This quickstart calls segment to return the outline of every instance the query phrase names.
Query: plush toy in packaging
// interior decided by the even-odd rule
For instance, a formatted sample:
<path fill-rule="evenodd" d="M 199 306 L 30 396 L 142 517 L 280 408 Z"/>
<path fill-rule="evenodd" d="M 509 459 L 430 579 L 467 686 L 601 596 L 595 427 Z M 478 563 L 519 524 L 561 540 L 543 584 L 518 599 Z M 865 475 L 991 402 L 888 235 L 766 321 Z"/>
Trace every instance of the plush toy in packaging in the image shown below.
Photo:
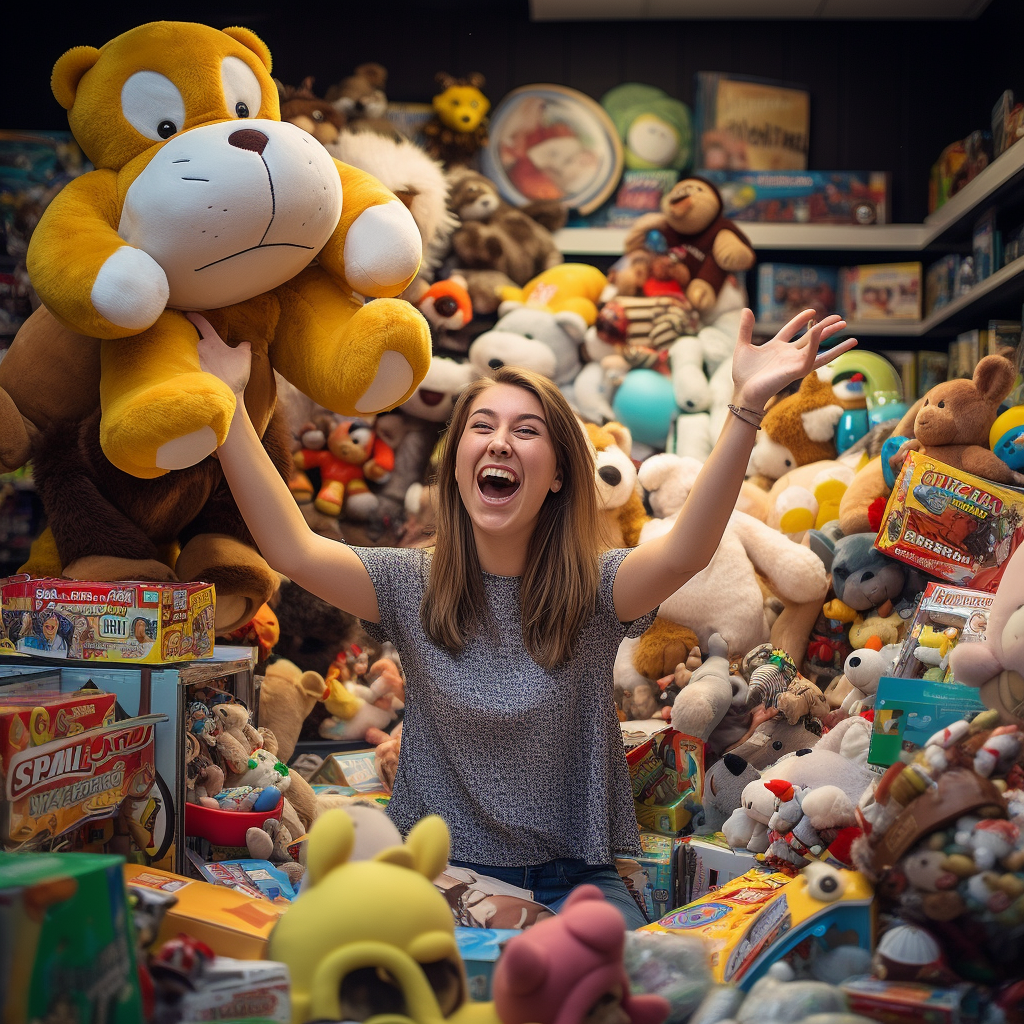
<path fill-rule="evenodd" d="M 28 255 L 29 273 L 42 301 L 66 329 L 101 340 L 102 451 L 114 466 L 137 477 L 150 478 L 200 462 L 225 439 L 236 401 L 229 388 L 199 366 L 197 330 L 184 313 L 205 310 L 225 341 L 251 341 L 255 360 L 266 360 L 315 401 L 346 415 L 368 414 L 396 405 L 410 396 L 429 364 L 429 331 L 415 308 L 394 299 L 414 278 L 421 259 L 421 239 L 407 207 L 369 175 L 334 160 L 308 133 L 281 121 L 268 47 L 249 30 L 155 21 L 132 29 L 101 47 L 76 46 L 57 61 L 52 79 L 55 97 L 68 111 L 72 132 L 96 170 L 73 180 L 49 206 L 33 236 Z"/>

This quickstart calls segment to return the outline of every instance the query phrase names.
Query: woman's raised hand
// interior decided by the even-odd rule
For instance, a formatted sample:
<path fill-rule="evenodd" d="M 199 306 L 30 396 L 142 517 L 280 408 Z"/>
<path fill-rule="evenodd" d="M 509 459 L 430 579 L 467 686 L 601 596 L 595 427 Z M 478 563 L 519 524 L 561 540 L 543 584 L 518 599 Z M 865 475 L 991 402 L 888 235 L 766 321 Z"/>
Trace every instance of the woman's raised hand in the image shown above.
<path fill-rule="evenodd" d="M 242 395 L 249 378 L 251 363 L 251 345 L 247 342 L 242 342 L 233 348 L 223 341 L 209 322 L 199 313 L 190 312 L 185 315 L 196 326 L 200 333 L 200 339 L 197 345 L 201 370 L 213 375 L 225 383 L 238 398 Z"/>
<path fill-rule="evenodd" d="M 837 315 L 831 315 L 814 324 L 815 311 L 807 309 L 787 323 L 770 341 L 755 346 L 752 340 L 754 316 L 748 308 L 742 314 L 738 339 L 733 359 L 733 375 L 736 405 L 760 411 L 769 400 L 793 382 L 801 379 L 857 344 L 856 339 L 845 339 L 823 353 L 819 351 L 819 344 L 846 328 L 846 322 Z M 813 324 L 802 336 L 793 340 L 795 335 L 809 324 Z"/>

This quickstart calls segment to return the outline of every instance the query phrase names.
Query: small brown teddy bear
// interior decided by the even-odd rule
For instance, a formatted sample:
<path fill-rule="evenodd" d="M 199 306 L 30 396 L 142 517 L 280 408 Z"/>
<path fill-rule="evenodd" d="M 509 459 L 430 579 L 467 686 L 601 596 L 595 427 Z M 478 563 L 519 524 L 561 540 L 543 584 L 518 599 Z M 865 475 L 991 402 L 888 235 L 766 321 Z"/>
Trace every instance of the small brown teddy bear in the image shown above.
<path fill-rule="evenodd" d="M 701 312 L 714 306 L 717 295 L 729 274 L 750 269 L 754 265 L 755 255 L 750 242 L 734 223 L 722 216 L 723 202 L 718 189 L 710 182 L 698 177 L 688 177 L 677 183 L 662 199 L 661 212 L 648 214 L 638 219 L 627 234 L 624 245 L 625 253 L 646 248 L 647 234 L 653 230 L 663 234 L 668 250 L 667 258 L 655 259 L 652 269 L 655 276 L 676 281 L 692 305 Z"/>
<path fill-rule="evenodd" d="M 354 73 L 328 89 L 325 98 L 339 114 L 345 117 L 347 130 L 355 132 L 367 131 L 398 139 L 403 137 L 393 123 L 386 118 L 388 102 L 384 90 L 387 80 L 387 69 L 377 63 L 369 62 L 357 66 Z"/>
<path fill-rule="evenodd" d="M 1024 483 L 1024 475 L 1014 472 L 988 448 L 989 433 L 1001 403 L 1013 387 L 1016 372 L 1013 363 L 1002 355 L 994 354 L 983 357 L 977 365 L 972 379 L 957 379 L 937 385 L 915 403 L 894 429 L 893 435 L 909 438 L 890 460 L 891 469 L 898 473 L 908 453 L 913 450 L 953 467 L 993 481 L 1020 486 Z M 841 499 L 839 521 L 844 534 L 878 530 L 880 515 L 875 510 L 882 506 L 889 490 L 885 483 L 880 459 L 875 459 L 857 473 Z"/>
<path fill-rule="evenodd" d="M 513 207 L 500 197 L 495 186 L 487 177 L 467 168 L 457 168 L 447 174 L 449 185 L 449 209 L 462 223 L 451 236 L 452 259 L 467 282 L 475 312 L 488 313 L 497 309 L 498 301 L 495 272 L 505 276 L 505 285 L 522 287 L 543 271 L 564 261 L 551 233 L 564 225 L 567 214 L 565 208 L 549 201 L 537 202 L 521 209 Z M 475 278 L 486 270 L 489 289 L 496 294 L 483 296 L 478 293 Z"/>
<path fill-rule="evenodd" d="M 891 460 L 890 465 L 897 472 L 911 450 L 953 467 L 995 482 L 1020 486 L 1024 484 L 1024 475 L 1011 470 L 987 445 L 990 431 L 999 411 L 1000 404 L 1013 388 L 1016 377 L 1012 363 L 1001 355 L 988 355 L 978 362 L 972 380 L 958 379 L 937 385 L 928 392 L 915 416 L 912 437 L 905 442 Z"/>
<path fill-rule="evenodd" d="M 298 87 L 288 86 L 275 79 L 281 99 L 281 120 L 294 124 L 310 134 L 322 144 L 328 144 L 335 141 L 346 124 L 346 118 L 326 100 L 316 96 L 313 91 L 314 78 L 308 75 Z"/>
<path fill-rule="evenodd" d="M 263 729 L 270 729 L 274 733 L 277 743 L 276 753 L 280 760 L 286 763 L 291 759 L 304 722 L 317 702 L 326 699 L 328 691 L 324 678 L 319 672 L 303 671 L 291 661 L 280 658 L 267 667 L 260 690 L 260 708 L 261 734 L 267 742 Z"/>

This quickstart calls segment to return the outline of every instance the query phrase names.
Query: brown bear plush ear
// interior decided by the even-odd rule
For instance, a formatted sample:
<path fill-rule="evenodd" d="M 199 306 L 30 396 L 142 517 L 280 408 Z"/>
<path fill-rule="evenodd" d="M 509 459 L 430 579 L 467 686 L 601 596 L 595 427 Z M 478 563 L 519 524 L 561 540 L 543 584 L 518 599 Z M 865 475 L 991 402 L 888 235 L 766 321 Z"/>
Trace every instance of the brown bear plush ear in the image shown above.
<path fill-rule="evenodd" d="M 268 73 L 272 71 L 272 57 L 269 49 L 262 39 L 249 29 L 235 26 L 223 29 L 224 33 L 254 52 L 265 66 Z"/>
<path fill-rule="evenodd" d="M 51 86 L 54 96 L 63 108 L 70 110 L 74 103 L 79 83 L 82 77 L 97 61 L 100 55 L 100 50 L 90 46 L 78 46 L 64 53 L 55 64 L 51 78 Z"/>
<path fill-rule="evenodd" d="M 473 72 L 467 76 L 465 80 L 467 84 L 475 88 L 482 90 L 486 83 L 484 75 L 478 72 Z"/>
<path fill-rule="evenodd" d="M 449 73 L 443 72 L 438 72 L 435 76 L 435 82 L 443 91 L 457 84 L 457 79 Z"/>
<path fill-rule="evenodd" d="M 989 355 L 980 360 L 976 367 L 972 380 L 984 399 L 994 403 L 1001 402 L 1012 390 L 1016 377 L 1013 367 L 1009 360 L 999 355 Z"/>

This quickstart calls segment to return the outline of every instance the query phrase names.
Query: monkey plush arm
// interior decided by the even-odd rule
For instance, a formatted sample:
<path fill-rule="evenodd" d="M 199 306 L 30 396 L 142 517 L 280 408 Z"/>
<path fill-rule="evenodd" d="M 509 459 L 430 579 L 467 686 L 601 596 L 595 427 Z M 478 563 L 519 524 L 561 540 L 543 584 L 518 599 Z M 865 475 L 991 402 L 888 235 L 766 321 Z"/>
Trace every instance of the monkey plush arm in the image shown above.
<path fill-rule="evenodd" d="M 712 248 L 712 256 L 721 268 L 730 273 L 746 270 L 753 266 L 755 259 L 755 255 L 752 249 L 734 232 L 728 229 L 721 229 L 716 236 Z"/>

